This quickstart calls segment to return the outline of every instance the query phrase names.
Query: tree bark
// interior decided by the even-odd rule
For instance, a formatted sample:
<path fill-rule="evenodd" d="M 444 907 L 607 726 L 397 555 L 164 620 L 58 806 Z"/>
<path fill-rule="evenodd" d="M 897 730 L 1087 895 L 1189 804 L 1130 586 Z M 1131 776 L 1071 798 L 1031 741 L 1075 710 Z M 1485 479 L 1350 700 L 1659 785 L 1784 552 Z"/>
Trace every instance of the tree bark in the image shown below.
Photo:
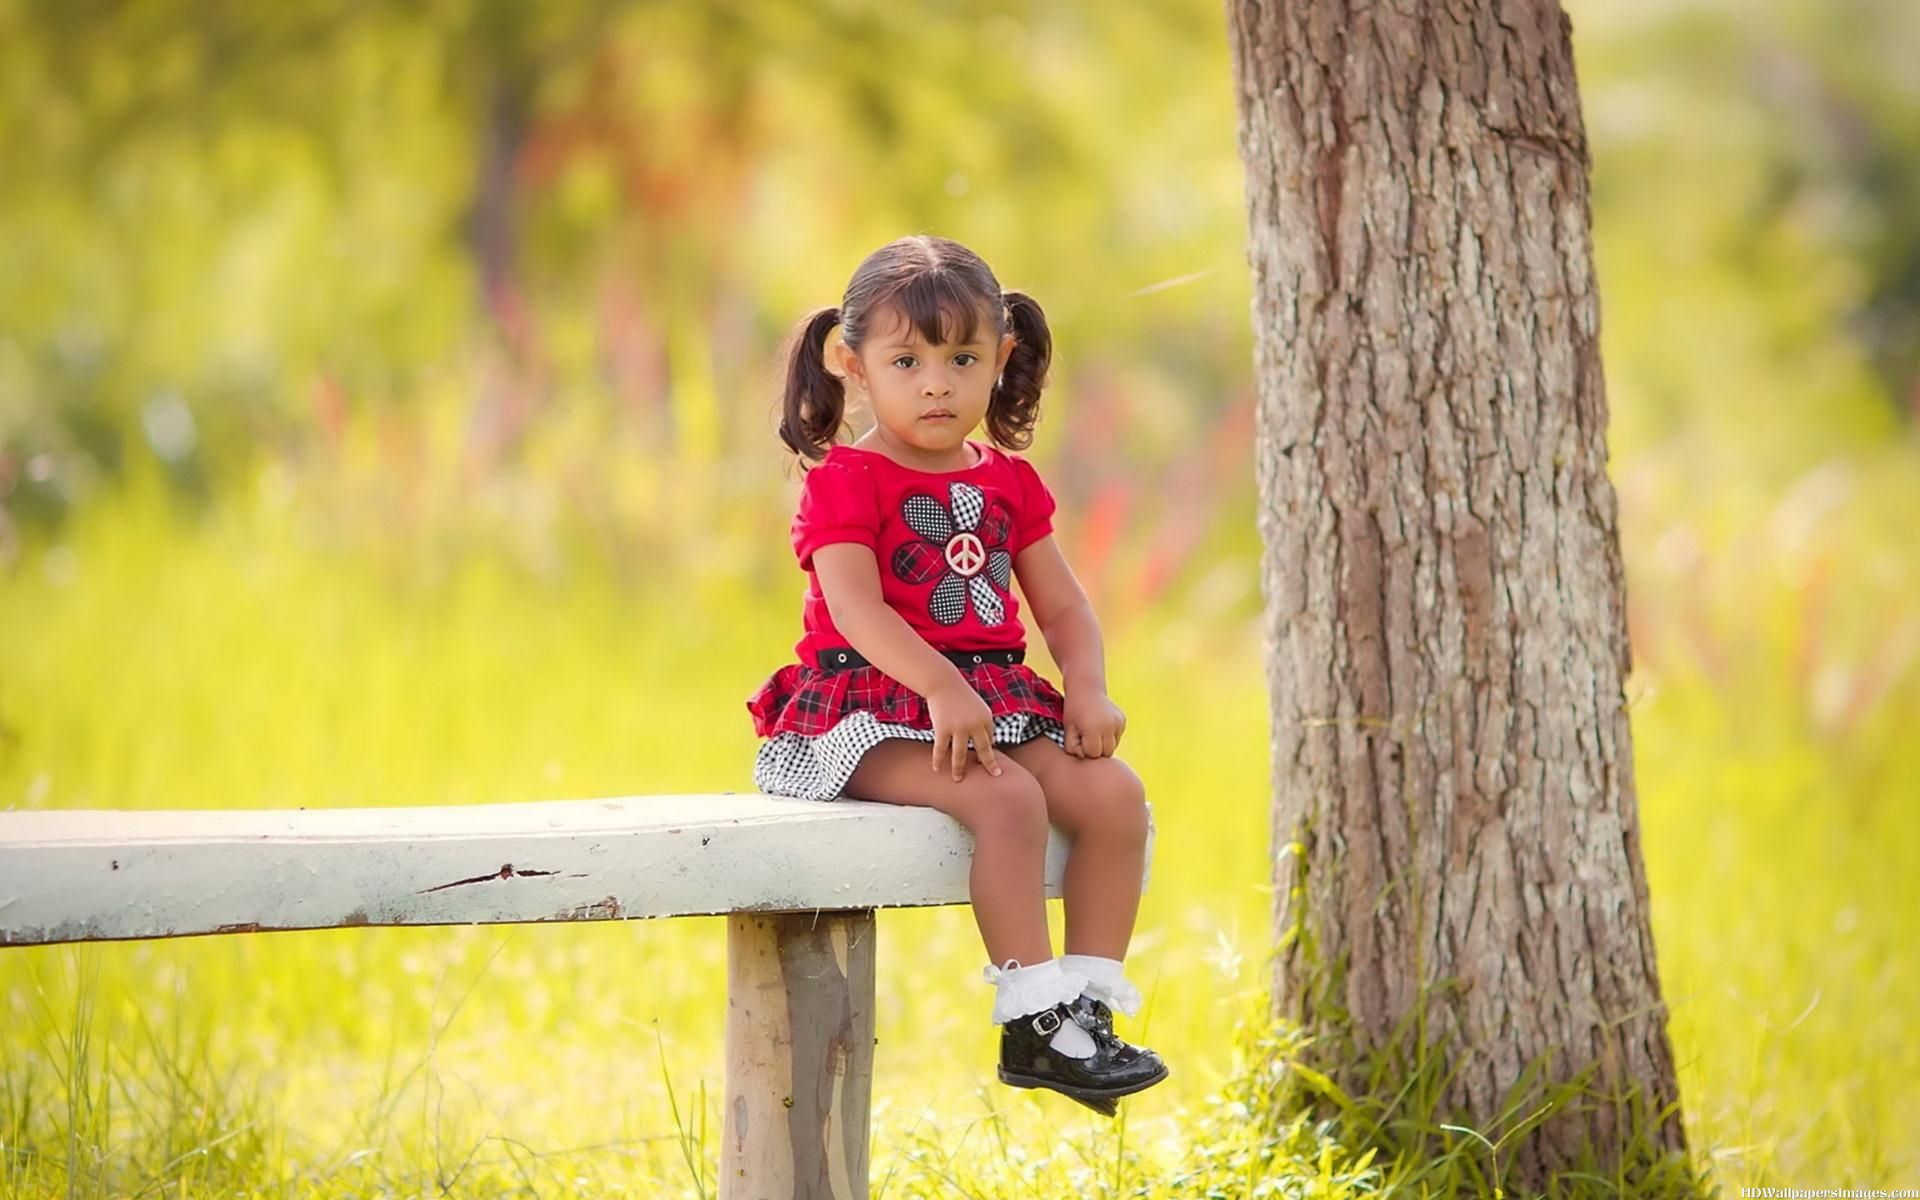
<path fill-rule="evenodd" d="M 1247 190 L 1257 385 L 1256 453 L 1271 712 L 1277 1008 L 1315 1034 L 1320 1068 L 1352 1092 L 1365 1084 L 1356 1060 L 1391 1046 L 1402 1019 L 1454 1069 L 1434 1114 L 1497 1139 L 1544 1103 L 1545 1087 L 1519 1087 L 1526 1064 L 1544 1054 L 1542 1085 L 1571 1080 L 1585 1066 L 1605 1102 L 1554 1108 L 1500 1154 L 1509 1181 L 1536 1180 L 1575 1163 L 1583 1138 L 1606 1164 L 1638 1136 L 1662 1154 L 1685 1150 L 1648 910 L 1623 681 L 1631 668 L 1614 494 L 1609 481 L 1585 139 L 1567 19 L 1555 3 L 1491 0 L 1391 6 L 1359 0 L 1227 1 Z M 1617 1094 L 1629 1088 L 1647 1105 L 1636 1115 Z"/>

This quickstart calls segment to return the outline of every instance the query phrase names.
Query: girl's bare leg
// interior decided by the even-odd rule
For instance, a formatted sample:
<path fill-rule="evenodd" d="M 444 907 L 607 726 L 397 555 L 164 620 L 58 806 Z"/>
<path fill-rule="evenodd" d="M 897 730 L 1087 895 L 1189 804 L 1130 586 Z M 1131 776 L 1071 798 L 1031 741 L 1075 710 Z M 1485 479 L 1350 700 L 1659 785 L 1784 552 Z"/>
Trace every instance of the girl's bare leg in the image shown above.
<path fill-rule="evenodd" d="M 1069 754 L 1049 738 L 1037 737 L 1017 745 L 997 748 L 1001 762 L 1019 764 L 1040 783 L 1050 821 L 1072 839 L 1064 878 L 1065 953 L 1124 959 L 1137 916 L 1145 863 L 1147 824 L 1144 787 L 1138 775 L 1118 757 L 1085 758 Z"/>
<path fill-rule="evenodd" d="M 969 880 L 973 912 L 991 961 L 1003 965 L 1011 957 L 1025 967 L 1053 958 L 1045 908 L 1044 875 L 1048 825 L 1046 800 L 1039 783 L 1023 766 L 1000 754 L 1001 776 L 991 776 L 971 749 L 963 779 L 954 781 L 949 763 L 940 771 L 931 769 L 931 744 L 892 737 L 869 748 L 843 791 L 852 798 L 935 808 L 954 817 L 974 835 L 975 847 Z"/>

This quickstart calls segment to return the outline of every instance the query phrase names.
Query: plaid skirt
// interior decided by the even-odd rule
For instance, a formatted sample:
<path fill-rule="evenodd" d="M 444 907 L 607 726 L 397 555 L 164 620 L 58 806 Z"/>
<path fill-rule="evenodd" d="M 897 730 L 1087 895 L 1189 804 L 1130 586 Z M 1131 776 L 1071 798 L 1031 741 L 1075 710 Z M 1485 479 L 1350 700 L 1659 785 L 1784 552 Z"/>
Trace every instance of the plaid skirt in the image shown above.
<path fill-rule="evenodd" d="M 801 662 L 783 665 L 746 702 L 760 743 L 753 770 L 754 785 L 763 793 L 820 801 L 839 799 L 867 749 L 891 737 L 933 742 L 934 732 L 926 699 L 872 664 L 826 671 Z M 1064 747 L 1064 697 L 1051 683 L 1023 663 L 955 664 L 992 711 L 992 739 L 994 746 L 1015 745 L 1043 735 Z"/>

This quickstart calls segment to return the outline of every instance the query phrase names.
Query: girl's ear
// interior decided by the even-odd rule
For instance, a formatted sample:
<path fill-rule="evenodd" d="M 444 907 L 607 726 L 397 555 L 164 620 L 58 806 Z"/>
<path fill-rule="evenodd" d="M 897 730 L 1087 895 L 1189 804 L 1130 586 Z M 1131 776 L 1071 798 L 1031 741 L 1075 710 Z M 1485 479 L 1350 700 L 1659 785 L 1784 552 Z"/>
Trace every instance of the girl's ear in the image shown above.
<path fill-rule="evenodd" d="M 865 382 L 861 365 L 856 354 L 842 341 L 836 337 L 829 348 L 828 359 L 829 368 L 844 380 L 858 385 L 864 388 Z"/>
<path fill-rule="evenodd" d="M 996 376 L 1002 372 L 1011 356 L 1017 340 L 1012 332 L 1006 332 L 1002 337 L 998 348 L 995 369 Z"/>

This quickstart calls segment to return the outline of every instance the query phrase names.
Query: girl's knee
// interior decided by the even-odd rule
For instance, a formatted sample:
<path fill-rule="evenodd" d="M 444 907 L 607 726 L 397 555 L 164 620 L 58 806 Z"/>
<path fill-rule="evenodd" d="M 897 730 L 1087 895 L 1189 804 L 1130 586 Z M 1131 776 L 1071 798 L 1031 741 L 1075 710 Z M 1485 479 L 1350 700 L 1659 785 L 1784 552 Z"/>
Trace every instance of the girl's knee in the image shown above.
<path fill-rule="evenodd" d="M 1048 827 L 1048 815 L 1045 795 L 1036 776 L 1008 759 L 1001 757 L 1003 774 L 997 777 L 989 775 L 977 764 L 969 767 L 969 777 L 978 772 L 983 782 L 970 808 L 971 819 L 967 823 L 976 837 L 1023 838 L 1046 839 Z"/>
<path fill-rule="evenodd" d="M 1102 798 L 1102 826 L 1109 836 L 1145 843 L 1149 823 L 1144 782 L 1128 764 L 1116 757 L 1105 760 L 1100 783 Z"/>

